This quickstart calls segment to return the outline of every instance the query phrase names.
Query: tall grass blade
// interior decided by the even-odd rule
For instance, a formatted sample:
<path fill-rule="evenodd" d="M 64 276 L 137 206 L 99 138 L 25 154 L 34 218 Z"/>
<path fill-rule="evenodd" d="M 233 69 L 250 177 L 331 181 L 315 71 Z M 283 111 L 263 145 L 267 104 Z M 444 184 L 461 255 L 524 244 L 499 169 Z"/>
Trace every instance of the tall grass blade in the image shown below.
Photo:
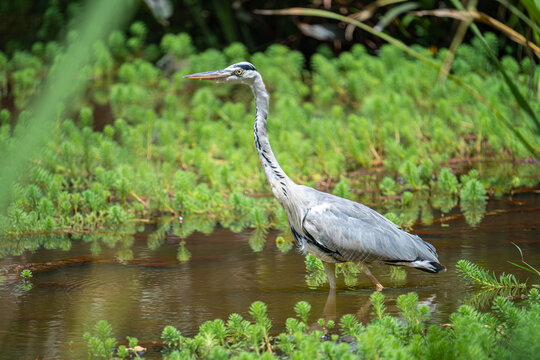
<path fill-rule="evenodd" d="M 408 0 L 377 0 L 367 5 L 359 11 L 349 15 L 350 18 L 359 21 L 363 21 L 367 20 L 372 17 L 377 9 L 381 7 L 407 1 Z M 347 24 L 345 31 L 345 37 L 347 41 L 351 41 L 355 26 L 351 24 Z"/>
<path fill-rule="evenodd" d="M 509 261 L 509 263 L 520 268 L 528 271 L 539 276 L 540 276 L 540 271 L 535 268 L 526 262 L 525 263 L 523 253 L 520 247 L 516 244 L 512 242 L 512 243 L 518 250 L 519 251 L 522 263 L 526 265 L 527 267 L 522 266 Z"/>
<path fill-rule="evenodd" d="M 539 0 L 521 0 L 521 2 L 527 10 L 528 11 L 530 15 L 537 24 L 540 23 L 540 5 L 538 1 Z"/>
<path fill-rule="evenodd" d="M 415 2 L 409 2 L 402 4 L 391 9 L 382 17 L 374 28 L 374 29 L 378 31 L 382 31 L 387 25 L 397 17 L 403 13 L 417 8 L 419 5 Z"/>
<path fill-rule="evenodd" d="M 438 80 L 439 84 L 443 83 L 446 79 L 449 73 L 454 60 L 458 49 L 462 42 L 464 38 L 468 28 L 472 20 L 473 19 L 469 17 L 460 23 L 457 30 L 455 35 L 451 43 L 448 53 L 445 58 L 439 74 Z M 477 1 L 469 1 L 469 7 L 477 5 Z"/>
<path fill-rule="evenodd" d="M 528 17 L 521 11 L 515 6 L 506 0 L 496 0 L 500 3 L 510 10 L 510 11 L 534 30 L 537 36 L 540 34 L 540 27 L 537 21 L 536 23 Z"/>
<path fill-rule="evenodd" d="M 525 98 L 521 93 L 514 82 L 511 79 L 496 56 L 493 53 L 490 47 L 484 37 L 482 33 L 476 25 L 475 23 L 471 23 L 471 28 L 475 35 L 480 39 L 490 57 L 495 63 L 499 71 L 502 75 L 511 92 L 521 108 L 526 112 L 533 121 L 536 126 L 537 135 L 540 135 L 540 121 Z M 464 9 L 461 3 L 456 0 L 452 0 L 452 2 L 458 9 L 463 11 Z"/>
<path fill-rule="evenodd" d="M 2 156 L 0 160 L 0 211 L 6 207 L 10 197 L 11 186 L 26 168 L 28 161 L 34 158 L 47 139 L 52 134 L 57 116 L 62 103 L 69 107 L 69 100 L 73 98 L 75 94 L 83 89 L 87 79 L 82 78 L 81 71 L 90 61 L 92 44 L 108 35 L 112 30 L 122 25 L 125 20 L 131 15 L 136 2 L 129 0 L 119 0 L 113 1 L 103 0 L 87 1 L 85 10 L 81 11 L 81 16 L 72 23 L 79 24 L 75 30 L 78 35 L 77 39 L 70 44 L 60 60 L 56 63 L 43 86 L 40 94 L 35 98 L 29 110 L 30 116 L 26 122 L 18 124 L 14 132 L 16 146 Z"/>
<path fill-rule="evenodd" d="M 470 19 L 486 24 L 503 33 L 511 40 L 521 45 L 529 47 L 534 52 L 537 57 L 540 57 L 540 47 L 528 40 L 521 34 L 499 21 L 481 12 L 469 10 L 441 9 L 437 9 L 433 10 L 426 10 L 411 12 L 412 15 L 421 16 L 431 15 L 432 16 L 452 18 L 463 21 L 470 21 Z"/>

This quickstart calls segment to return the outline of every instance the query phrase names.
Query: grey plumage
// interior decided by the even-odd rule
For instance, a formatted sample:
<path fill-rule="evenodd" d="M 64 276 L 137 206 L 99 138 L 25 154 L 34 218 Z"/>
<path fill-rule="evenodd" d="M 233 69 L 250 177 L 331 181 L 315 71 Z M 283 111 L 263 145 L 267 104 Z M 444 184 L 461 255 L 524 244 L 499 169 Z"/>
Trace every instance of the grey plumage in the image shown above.
<path fill-rule="evenodd" d="M 272 191 L 274 195 L 285 211 L 294 237 L 302 251 L 312 254 L 323 261 L 331 288 L 335 288 L 335 280 L 333 272 L 333 263 L 354 262 L 359 264 L 364 272 L 373 282 L 379 291 L 383 287 L 369 271 L 365 264 L 376 262 L 400 266 L 408 266 L 434 273 L 447 270 L 440 264 L 434 247 L 417 236 L 406 232 L 377 212 L 362 204 L 319 191 L 315 189 L 294 183 L 282 170 L 272 151 L 266 131 L 269 97 L 261 76 L 252 64 L 242 61 L 223 70 L 187 75 L 186 78 L 223 82 L 248 84 L 251 88 L 256 101 L 256 114 L 254 126 L 254 140 L 259 157 Z"/>

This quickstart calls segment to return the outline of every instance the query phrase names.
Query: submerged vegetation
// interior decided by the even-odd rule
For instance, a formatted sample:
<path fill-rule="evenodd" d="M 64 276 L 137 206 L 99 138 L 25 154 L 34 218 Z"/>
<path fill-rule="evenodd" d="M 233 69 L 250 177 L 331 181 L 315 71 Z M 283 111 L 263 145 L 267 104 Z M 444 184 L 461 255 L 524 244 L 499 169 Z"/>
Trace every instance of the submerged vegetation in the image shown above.
<path fill-rule="evenodd" d="M 252 144 L 251 125 L 254 110 L 249 89 L 185 82 L 181 75 L 223 67 L 241 60 L 251 60 L 263 74 L 272 97 L 269 132 L 276 155 L 285 171 L 298 182 L 373 205 L 383 203 L 387 210 L 402 214 L 388 216 L 402 225 L 411 226 L 420 218 L 429 223 L 431 207 L 447 214 L 460 202 L 461 211 L 470 215 L 470 225 L 478 224 L 483 215 L 487 194 L 500 195 L 515 188 L 536 186 L 539 182 L 537 164 L 527 164 L 530 153 L 514 135 L 498 125 L 493 114 L 461 88 L 451 83 L 435 86 L 438 73 L 393 46 L 383 46 L 379 56 L 370 56 L 360 44 L 334 58 L 323 48 L 309 59 L 281 45 L 272 45 L 264 52 L 250 55 L 242 44 L 234 43 L 220 52 L 213 49 L 196 54 L 188 34 L 166 34 L 158 46 L 146 43 L 147 27 L 138 21 L 130 26 L 128 33 L 113 31 L 106 41 L 94 43 L 92 63 L 80 72 L 90 79 L 85 93 L 72 100 L 78 109 L 74 114 L 59 106 L 55 132 L 12 189 L 10 207 L 0 215 L 0 230 L 3 235 L 40 234 L 67 232 L 77 234 L 108 230 L 118 233 L 133 233 L 136 223 L 160 214 L 170 214 L 183 222 L 173 221 L 175 235 L 185 236 L 195 230 L 210 232 L 217 223 L 236 232 L 248 227 L 258 229 L 253 238 L 254 248 L 261 248 L 260 242 L 269 227 L 286 228 L 286 221 L 281 209 L 270 196 Z M 2 108 L 0 112 L 0 148 L 13 151 L 17 146 L 11 137 L 32 114 L 26 108 L 64 48 L 56 42 L 37 43 L 27 52 L 15 52 L 10 58 L 0 53 Z M 457 54 L 455 73 L 472 87 L 482 92 L 537 148 L 540 144 L 500 78 L 489 72 L 489 61 L 483 52 L 473 50 Z M 506 57 L 502 58 L 524 92 L 532 66 Z M 441 63 L 445 52 L 433 56 L 425 49 L 419 51 Z M 494 171 L 489 165 L 490 160 L 498 162 Z M 535 111 L 540 112 L 539 103 L 532 101 Z"/>
<path fill-rule="evenodd" d="M 517 304 L 505 297 L 499 296 L 492 301 L 493 312 L 486 314 L 470 305 L 461 305 L 455 313 L 449 315 L 449 323 L 428 325 L 427 321 L 430 317 L 429 307 L 420 304 L 416 293 L 401 294 L 396 302 L 399 313 L 395 317 L 386 311 L 385 296 L 380 292 L 375 292 L 370 296 L 372 320 L 362 325 L 354 315 L 343 315 L 339 321 L 323 319 L 312 319 L 310 315 L 311 305 L 303 300 L 294 305 L 295 317 L 286 319 L 283 333 L 272 332 L 272 324 L 267 314 L 267 306 L 261 301 L 254 302 L 249 309 L 249 320 L 236 313 L 229 316 L 228 320 L 217 319 L 201 323 L 198 333 L 192 337 L 185 337 L 175 326 L 167 325 L 161 333 L 163 359 L 197 359 L 201 358 L 222 359 L 274 359 L 278 358 L 297 359 L 363 359 L 396 358 L 418 359 L 431 358 L 459 359 L 472 357 L 505 359 L 522 358 L 532 358 L 540 349 L 538 339 L 540 332 L 540 293 L 536 287 L 522 293 L 525 300 Z M 87 342 L 88 354 L 91 359 L 129 358 L 129 353 L 123 344 L 115 350 L 116 341 L 112 334 L 112 328 L 106 321 L 100 321 L 95 326 L 94 335 L 87 333 L 83 336 Z M 138 339 L 127 337 L 130 349 L 134 349 Z M 479 269 L 476 265 L 468 263 L 468 267 L 475 267 L 471 272 L 477 274 Z"/>

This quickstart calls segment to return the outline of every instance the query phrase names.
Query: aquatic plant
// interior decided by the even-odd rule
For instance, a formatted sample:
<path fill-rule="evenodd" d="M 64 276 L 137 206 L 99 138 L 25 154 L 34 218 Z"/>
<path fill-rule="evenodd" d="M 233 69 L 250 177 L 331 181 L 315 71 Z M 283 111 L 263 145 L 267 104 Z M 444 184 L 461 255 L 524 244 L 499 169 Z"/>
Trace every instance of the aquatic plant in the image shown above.
<path fill-rule="evenodd" d="M 20 276 L 23 280 L 21 286 L 21 287 L 24 291 L 28 291 L 32 289 L 33 288 L 33 284 L 30 280 L 34 279 L 33 278 L 32 270 L 28 269 L 23 269 L 20 274 Z"/>
<path fill-rule="evenodd" d="M 498 278 L 493 274 L 481 267 L 466 260 L 461 260 L 456 263 L 458 274 L 470 283 L 477 284 L 484 288 L 494 289 L 505 288 L 523 288 L 527 287 L 527 283 L 520 283 L 514 275 L 510 274 L 501 274 Z"/>
<path fill-rule="evenodd" d="M 310 254 L 307 254 L 305 258 L 305 265 L 307 273 L 306 276 L 306 282 L 308 286 L 315 287 L 325 284 L 328 280 L 321 260 Z"/>
<path fill-rule="evenodd" d="M 390 177 L 386 176 L 384 177 L 383 177 L 379 184 L 379 187 L 381 191 L 384 196 L 395 196 L 396 194 L 397 183 Z"/>
<path fill-rule="evenodd" d="M 230 342 L 240 344 L 244 344 L 248 341 L 247 334 L 248 329 L 251 325 L 250 322 L 244 319 L 241 315 L 237 314 L 231 314 L 226 324 L 227 330 L 227 340 Z"/>
<path fill-rule="evenodd" d="M 343 178 L 336 184 L 332 193 L 333 194 L 340 197 L 349 199 L 351 198 L 350 193 L 350 187 L 348 184 L 348 179 L 344 178 Z"/>
<path fill-rule="evenodd" d="M 304 301 L 300 301 L 294 306 L 294 310 L 297 315 L 304 324 L 308 324 L 308 316 L 311 309 L 311 305 L 308 303 Z"/>
<path fill-rule="evenodd" d="M 276 247 L 278 247 L 278 249 L 284 253 L 288 252 L 293 248 L 294 244 L 294 243 L 291 236 L 286 239 L 282 236 L 278 236 L 275 241 L 276 243 Z"/>
<path fill-rule="evenodd" d="M 188 261 L 191 257 L 191 252 L 187 249 L 185 245 L 185 241 L 181 241 L 177 252 L 177 257 L 178 261 L 183 262 L 184 262 Z"/>
<path fill-rule="evenodd" d="M 384 294 L 375 291 L 370 297 L 374 319 L 362 325 L 353 314 L 343 315 L 336 326 L 333 321 L 317 320 L 318 328 L 309 328 L 307 323 L 311 306 L 305 302 L 298 302 L 294 308 L 297 318 L 287 318 L 284 331 L 269 339 L 271 346 L 264 346 L 259 334 L 260 342 L 250 343 L 253 334 L 257 334 L 257 323 L 251 324 L 237 314 L 232 314 L 225 326 L 227 335 L 224 342 L 216 342 L 210 350 L 187 345 L 190 339 L 201 339 L 202 335 L 210 332 L 210 336 L 222 338 L 223 322 L 210 321 L 201 326 L 200 332 L 192 338 L 183 339 L 186 346 L 181 349 L 168 349 L 164 354 L 164 359 L 198 358 L 204 355 L 220 358 L 237 358 L 241 359 L 262 358 L 272 359 L 279 358 L 310 359 L 341 358 L 361 359 L 368 358 L 388 358 L 403 357 L 414 359 L 438 357 L 457 358 L 473 354 L 484 357 L 512 358 L 515 347 L 528 341 L 534 341 L 539 322 L 535 321 L 540 315 L 540 294 L 537 289 L 531 289 L 527 295 L 527 300 L 519 305 L 504 297 L 498 297 L 493 302 L 493 313 L 485 314 L 470 306 L 463 305 L 454 313 L 450 315 L 449 324 L 426 326 L 426 320 L 430 315 L 427 306 L 419 305 L 416 293 L 401 294 L 397 301 L 399 312 L 397 316 L 389 315 L 386 308 Z M 220 324 L 220 330 L 214 328 L 209 324 Z M 530 354 L 528 350 L 520 349 L 519 353 Z M 172 326 L 167 326 L 168 331 L 174 331 Z"/>
<path fill-rule="evenodd" d="M 405 281 L 407 277 L 407 273 L 403 268 L 399 267 L 390 267 L 390 278 L 396 282 L 400 283 Z"/>
<path fill-rule="evenodd" d="M 25 280 L 31 279 L 33 276 L 32 271 L 28 269 L 23 269 L 20 274 L 21 277 Z"/>
<path fill-rule="evenodd" d="M 357 264 L 348 262 L 346 263 L 337 264 L 336 269 L 336 279 L 339 275 L 343 275 L 344 281 L 346 286 L 356 286 L 358 282 L 358 276 L 362 271 Z"/>
<path fill-rule="evenodd" d="M 453 196 L 458 194 L 459 190 L 459 182 L 456 176 L 452 173 L 450 169 L 446 168 L 442 168 L 438 177 L 437 178 L 436 188 L 440 194 L 443 194 L 449 196 Z"/>
<path fill-rule="evenodd" d="M 126 339 L 129 346 L 121 345 L 116 349 L 116 353 L 117 357 L 123 359 L 135 357 L 136 358 L 141 358 L 140 355 L 146 351 L 146 349 L 138 345 L 138 339 L 134 337 L 127 336 Z"/>
<path fill-rule="evenodd" d="M 460 192 L 460 207 L 465 216 L 467 223 L 472 226 L 476 226 L 483 218 L 485 210 L 487 197 L 485 188 L 478 178 L 478 172 L 475 170 L 471 170 L 468 174 L 461 177 L 461 181 L 463 185 Z"/>
<path fill-rule="evenodd" d="M 478 172 L 475 170 L 471 170 L 468 175 L 463 175 L 461 181 L 464 184 L 460 192 L 460 198 L 462 202 L 484 202 L 487 198 L 485 189 L 482 183 L 478 179 Z"/>
<path fill-rule="evenodd" d="M 295 316 L 285 320 L 280 333 L 273 331 L 266 304 L 257 300 L 247 309 L 252 321 L 245 320 L 240 314 L 231 314 L 226 321 L 219 319 L 209 320 L 200 325 L 198 332 L 191 337 L 184 337 L 178 329 L 171 325 L 165 326 L 161 334 L 163 359 L 231 358 L 246 359 L 273 358 L 308 359 L 347 358 L 354 359 L 377 358 L 399 358 L 418 359 L 440 357 L 456 359 L 473 355 L 488 358 L 513 358 L 517 354 L 530 356 L 529 347 L 537 348 L 540 313 L 540 293 L 536 286 L 523 291 L 516 302 L 503 295 L 490 300 L 491 312 L 483 312 L 470 305 L 463 305 L 450 315 L 448 323 L 427 325 L 431 314 L 428 307 L 420 304 L 417 293 L 402 294 L 396 299 L 397 310 L 389 313 L 383 292 L 371 293 L 370 302 L 373 318 L 361 324 L 355 315 L 345 314 L 338 321 L 312 320 L 311 304 L 304 301 L 297 302 L 293 309 Z M 140 349 L 136 338 L 127 336 L 128 345 L 117 345 L 111 325 L 104 321 L 99 321 L 92 332 L 84 333 L 89 358 L 140 357 Z M 475 278 L 482 279 L 480 283 L 489 287 L 518 283 L 506 276 L 497 278 L 474 264 L 463 260 L 457 263 Z"/>
<path fill-rule="evenodd" d="M 88 354 L 90 359 L 111 359 L 114 355 L 114 348 L 116 344 L 116 340 L 113 336 L 112 326 L 106 320 L 101 320 L 95 324 L 93 332 L 85 332 L 83 336 L 84 339 L 87 343 Z"/>
<path fill-rule="evenodd" d="M 183 341 L 184 338 L 182 336 L 179 330 L 178 330 L 174 327 L 170 325 L 167 325 L 163 330 L 161 334 L 161 338 L 165 347 L 171 350 L 178 349 Z"/>
<path fill-rule="evenodd" d="M 266 242 L 267 238 L 267 230 L 265 229 L 256 229 L 254 230 L 253 230 L 249 238 L 248 242 L 250 246 L 250 247 L 254 252 L 258 252 L 262 251 Z"/>
<path fill-rule="evenodd" d="M 473 227 L 477 226 L 482 220 L 485 215 L 486 201 L 482 200 L 483 201 L 464 201 L 460 203 L 460 208 L 464 216 L 467 223 L 468 224 Z M 472 180 L 476 182 L 478 180 Z"/>
<path fill-rule="evenodd" d="M 269 332 L 271 328 L 271 322 L 267 315 L 267 306 L 263 302 L 257 301 L 250 306 L 249 313 L 254 320 L 255 320 L 255 324 L 248 328 L 248 334 L 251 334 L 250 338 L 253 343 L 254 348 L 257 353 L 259 353 L 259 347 L 261 346 L 266 348 L 270 353 L 272 352 L 271 345 L 269 339 Z"/>
<path fill-rule="evenodd" d="M 403 224 L 403 219 L 393 212 L 388 212 L 384 214 L 384 216 L 395 224 L 401 227 Z"/>

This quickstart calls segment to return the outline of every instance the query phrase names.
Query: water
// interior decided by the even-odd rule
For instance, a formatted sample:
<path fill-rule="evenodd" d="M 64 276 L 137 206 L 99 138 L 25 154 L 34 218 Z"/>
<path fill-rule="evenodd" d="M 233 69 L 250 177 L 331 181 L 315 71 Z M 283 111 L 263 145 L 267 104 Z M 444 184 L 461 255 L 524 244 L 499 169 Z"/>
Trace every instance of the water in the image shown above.
<path fill-rule="evenodd" d="M 0 260 L 0 267 L 6 271 L 14 264 L 49 262 L 48 266 L 60 259 L 69 259 L 54 270 L 36 273 L 32 289 L 27 291 L 22 288 L 22 281 L 11 276 L 4 276 L 0 288 L 0 359 L 27 359 L 86 358 L 86 350 L 82 333 L 91 330 L 98 320 L 106 319 L 113 327 L 116 338 L 122 340 L 127 336 L 135 336 L 149 351 L 145 358 L 160 358 L 158 339 L 164 326 L 173 324 L 186 336 L 194 335 L 202 322 L 216 318 L 226 319 L 234 311 L 248 318 L 249 304 L 262 299 L 268 306 L 274 333 L 282 330 L 286 318 L 294 316 L 293 305 L 302 299 L 312 304 L 310 322 L 320 317 L 339 319 L 343 314 L 354 313 L 362 320 L 369 320 L 371 311 L 368 300 L 373 290 L 372 284 L 362 275 L 358 275 L 358 285 L 348 288 L 340 277 L 336 296 L 330 295 L 327 287 L 311 288 L 306 285 L 304 259 L 294 249 L 284 254 L 273 244 L 277 233 L 271 232 L 263 251 L 254 254 L 248 243 L 250 232 L 236 234 L 220 229 L 209 235 L 195 234 L 186 239 L 186 248 L 193 254 L 189 262 L 181 263 L 176 259 L 179 238 L 167 238 L 162 246 L 152 251 L 148 246 L 148 234 L 137 234 L 132 245 L 133 261 L 123 263 L 117 260 L 118 246 L 111 249 L 103 245 L 99 256 L 91 256 L 92 244 L 73 239 L 70 251 L 40 249 L 17 256 L 9 256 Z M 506 210 L 485 217 L 478 227 L 472 228 L 461 217 L 447 222 L 448 226 L 437 224 L 414 229 L 424 238 L 436 246 L 441 262 L 449 268 L 445 274 L 429 274 L 410 269 L 404 281 L 392 280 L 387 267 L 374 267 L 372 271 L 383 285 L 389 311 L 396 314 L 395 300 L 399 295 L 412 291 L 417 292 L 421 301 L 432 310 L 431 323 L 440 324 L 448 321 L 448 315 L 462 304 L 479 298 L 478 290 L 458 278 L 455 268 L 457 260 L 466 259 L 497 272 L 511 272 L 520 279 L 538 282 L 538 278 L 511 265 L 507 261 L 520 262 L 519 253 L 510 242 L 518 243 L 530 265 L 540 268 L 540 195 L 515 196 L 513 202 L 506 199 L 491 201 L 487 210 Z"/>

